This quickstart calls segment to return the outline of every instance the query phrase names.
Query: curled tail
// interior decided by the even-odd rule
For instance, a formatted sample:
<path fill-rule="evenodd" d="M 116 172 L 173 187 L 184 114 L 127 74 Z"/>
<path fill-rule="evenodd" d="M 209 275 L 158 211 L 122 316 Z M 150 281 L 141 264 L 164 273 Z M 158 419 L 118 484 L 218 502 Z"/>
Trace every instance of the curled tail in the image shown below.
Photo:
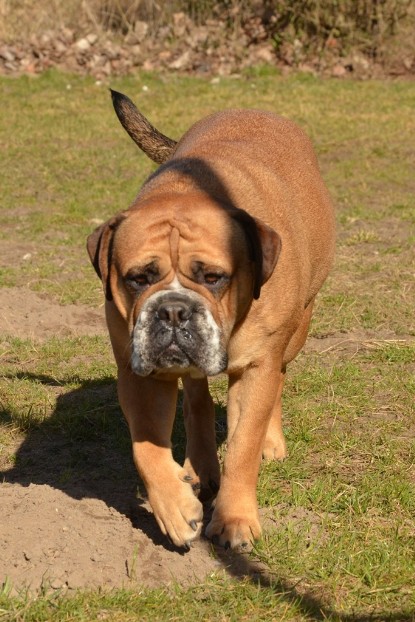
<path fill-rule="evenodd" d="M 142 115 L 132 101 L 126 95 L 110 89 L 114 108 L 120 122 L 132 139 L 145 154 L 153 161 L 160 164 L 164 163 L 173 152 L 176 146 L 177 142 L 164 135 L 151 125 L 149 121 Z"/>

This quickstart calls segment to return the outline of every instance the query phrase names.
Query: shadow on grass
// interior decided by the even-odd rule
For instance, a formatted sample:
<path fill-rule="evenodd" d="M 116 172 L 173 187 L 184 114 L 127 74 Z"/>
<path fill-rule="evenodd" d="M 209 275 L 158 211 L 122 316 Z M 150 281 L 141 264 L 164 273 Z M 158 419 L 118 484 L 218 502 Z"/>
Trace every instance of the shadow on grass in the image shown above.
<path fill-rule="evenodd" d="M 78 389 L 66 392 L 58 396 L 55 409 L 51 416 L 38 425 L 28 418 L 17 422 L 24 429 L 27 424 L 26 437 L 17 451 L 14 466 L 10 470 L 0 471 L 0 480 L 25 486 L 32 484 L 46 485 L 62 491 L 74 499 L 95 498 L 103 501 L 130 519 L 133 526 L 140 529 L 157 545 L 161 545 L 169 550 L 184 554 L 167 540 L 160 531 L 152 515 L 140 502 L 140 494 L 144 493 L 144 487 L 140 485 L 138 475 L 133 464 L 129 431 L 119 408 L 114 378 L 95 381 L 87 381 Z M 58 387 L 63 386 L 55 379 L 47 376 L 26 373 L 13 375 L 14 379 L 21 378 L 49 386 Z M 17 423 L 11 413 L 3 410 L 0 414 L 0 423 Z M 176 424 L 177 434 L 181 434 L 180 425 Z M 177 437 L 172 443 L 179 445 Z"/>
<path fill-rule="evenodd" d="M 181 555 L 186 555 L 185 551 L 176 549 L 161 533 L 151 513 L 137 499 L 138 476 L 132 461 L 129 433 L 119 408 L 114 380 L 108 379 L 86 382 L 78 389 L 63 393 L 58 397 L 56 407 L 51 417 L 34 427 L 29 427 L 26 437 L 17 452 L 15 464 L 11 469 L 0 472 L 0 480 L 27 486 L 31 484 L 44 484 L 60 490 L 75 499 L 94 498 L 101 500 L 129 518 L 133 526 L 146 534 L 153 542 Z M 269 575 L 263 565 L 256 563 L 249 555 L 226 551 L 216 546 L 216 553 L 229 574 L 236 578 L 249 577 L 253 582 L 285 599 L 289 605 L 296 605 L 301 614 L 311 620 L 329 620 L 365 622 L 372 620 L 409 621 L 414 620 L 414 616 L 403 612 L 366 615 L 355 615 L 340 614 L 328 607 L 316 596 L 302 593 L 283 579 Z M 173 436 L 173 449 L 177 460 L 182 461 L 184 457 L 185 436 L 181 412 L 182 396 L 180 392 L 178 411 Z M 225 409 L 217 405 L 218 443 L 223 442 L 226 434 Z M 45 385 L 60 387 L 60 383 L 53 378 L 25 373 L 19 376 Z M 5 423 L 13 421 L 12 413 L 1 411 L 0 417 Z M 210 519 L 207 511 L 206 522 Z"/>

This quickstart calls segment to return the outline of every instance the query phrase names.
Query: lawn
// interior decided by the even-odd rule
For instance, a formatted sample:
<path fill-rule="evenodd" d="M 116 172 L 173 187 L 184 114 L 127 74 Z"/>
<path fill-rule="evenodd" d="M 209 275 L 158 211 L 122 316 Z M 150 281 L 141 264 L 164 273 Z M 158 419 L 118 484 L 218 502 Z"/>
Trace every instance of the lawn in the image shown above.
<path fill-rule="evenodd" d="M 66 596 L 51 588 L 35 594 L 23 589 L 17 594 L 8 580 L 0 576 L 0 620 L 32 621 L 159 620 L 415 620 L 415 198 L 415 82 L 324 80 L 301 74 L 289 77 L 261 68 L 238 77 L 216 80 L 141 73 L 133 77 L 113 79 L 110 86 L 129 95 L 160 131 L 176 139 L 198 118 L 224 107 L 254 107 L 274 111 L 296 120 L 311 136 L 336 207 L 338 234 L 336 264 L 318 299 L 308 345 L 289 370 L 284 399 L 284 425 L 290 457 L 282 463 L 265 463 L 261 470 L 257 497 L 264 517 L 264 535 L 245 564 L 261 562 L 268 572 L 244 578 L 244 572 L 222 572 L 194 584 L 102 591 L 79 590 Z M 37 292 L 48 303 L 67 305 L 75 303 L 94 310 L 102 308 L 102 290 L 85 252 L 86 235 L 101 221 L 129 205 L 153 166 L 123 132 L 113 112 L 107 86 L 90 79 L 50 72 L 36 78 L 0 79 L 1 100 L 0 135 L 2 150 L 0 217 L 0 286 Z M 120 419 L 110 419 L 118 409 L 112 386 L 115 368 L 106 336 L 50 337 L 41 341 L 7 334 L 7 329 L 0 338 L 0 466 L 5 472 L 15 464 L 18 446 L 30 432 L 41 427 L 51 435 L 62 429 L 86 447 L 91 441 L 91 419 L 97 436 L 129 460 L 129 442 Z M 226 393 L 224 379 L 211 380 L 219 414 L 218 431 L 222 433 Z M 63 396 L 86 386 L 94 386 L 94 394 L 86 393 L 75 409 Z M 182 434 L 179 424 L 174 440 L 179 454 Z M 102 387 L 104 397 L 96 399 L 96 387 Z"/>

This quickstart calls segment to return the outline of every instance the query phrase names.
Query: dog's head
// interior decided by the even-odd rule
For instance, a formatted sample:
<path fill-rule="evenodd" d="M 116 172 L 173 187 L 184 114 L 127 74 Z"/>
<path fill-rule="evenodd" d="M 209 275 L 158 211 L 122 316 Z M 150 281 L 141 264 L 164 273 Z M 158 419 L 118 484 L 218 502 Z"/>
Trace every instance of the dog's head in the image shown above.
<path fill-rule="evenodd" d="M 113 302 L 128 325 L 131 338 L 131 367 L 135 373 L 144 376 L 154 373 L 190 373 L 194 375 L 216 375 L 227 368 L 227 344 L 234 328 L 243 319 L 254 299 L 259 297 L 261 287 L 270 277 L 275 267 L 280 249 L 280 238 L 274 230 L 241 210 L 222 205 L 205 194 L 197 191 L 192 193 L 163 195 L 138 201 L 136 205 L 100 226 L 88 238 L 88 252 L 97 273 L 102 280 L 106 297 Z"/>

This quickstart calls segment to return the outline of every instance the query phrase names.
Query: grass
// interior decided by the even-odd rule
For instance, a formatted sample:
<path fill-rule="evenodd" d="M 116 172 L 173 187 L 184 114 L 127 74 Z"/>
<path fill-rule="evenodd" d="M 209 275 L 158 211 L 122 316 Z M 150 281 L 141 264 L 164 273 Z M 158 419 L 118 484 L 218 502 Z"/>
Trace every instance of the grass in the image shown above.
<path fill-rule="evenodd" d="M 260 554 L 279 577 L 284 573 L 288 558 L 291 574 L 300 577 L 309 591 L 330 596 L 325 603 L 340 612 L 347 601 L 354 602 L 353 611 L 376 605 L 392 612 L 400 610 L 402 602 L 408 601 L 408 608 L 414 610 L 415 601 L 413 592 L 414 560 L 413 519 L 415 507 L 415 498 L 413 494 L 415 448 L 413 430 L 415 410 L 414 405 L 413 366 L 415 348 L 388 345 L 356 356 L 338 359 L 334 353 L 321 355 L 312 360 L 309 355 L 301 357 L 296 364 L 295 376 L 288 385 L 286 398 L 289 423 L 288 438 L 292 448 L 289 461 L 281 465 L 266 465 L 260 495 L 262 505 L 271 504 L 272 519 L 278 529 L 269 530 L 265 539 L 260 544 Z M 278 483 L 278 492 L 274 497 L 267 492 L 271 482 Z"/>
<path fill-rule="evenodd" d="M 312 136 L 337 209 L 338 245 L 336 265 L 318 300 L 309 347 L 290 367 L 284 399 L 285 427 L 290 456 L 283 464 L 263 464 L 257 494 L 265 516 L 265 534 L 252 555 L 269 567 L 269 578 L 259 581 L 218 575 L 190 588 L 176 586 L 154 590 L 99 592 L 79 592 L 63 599 L 56 591 L 46 589 L 35 598 L 25 591 L 16 596 L 6 581 L 0 595 L 0 620 L 32 621 L 67 620 L 181 620 L 198 618 L 216 620 L 410 620 L 415 618 L 415 495 L 415 344 L 415 275 L 414 129 L 415 84 L 408 82 L 382 82 L 324 81 L 299 74 L 288 78 L 260 69 L 214 84 L 202 79 L 145 74 L 114 80 L 111 86 L 132 96 L 157 127 L 176 138 L 194 121 L 217 108 L 239 106 L 271 109 L 297 120 Z M 0 137 L 7 159 L 3 162 L 0 220 L 0 285 L 29 288 L 61 304 L 76 302 L 95 307 L 102 305 L 102 291 L 85 254 L 85 239 L 96 223 L 129 204 L 153 165 L 139 152 L 117 124 L 106 88 L 87 79 L 50 72 L 38 78 L 0 79 L 3 113 L 0 119 Z M 0 463 L 7 469 L 20 458 L 15 452 L 16 441 L 39 427 L 65 433 L 87 444 L 92 438 L 114 446 L 129 460 L 128 433 L 121 423 L 112 381 L 115 369 L 106 337 L 54 338 L 40 343 L 4 335 L 0 338 Z M 225 397 L 224 381 L 214 380 L 211 388 L 221 414 L 218 425 L 222 435 Z M 179 423 L 174 436 L 178 451 L 183 439 Z M 129 558 L 134 571 L 134 550 Z"/>
<path fill-rule="evenodd" d="M 267 621 L 280 620 L 295 620 L 298 613 L 301 617 L 301 607 L 299 599 L 290 596 L 286 597 L 281 586 L 276 584 L 264 589 L 245 580 L 236 583 L 230 579 L 209 579 L 203 584 L 184 590 L 178 587 L 169 589 L 145 590 L 135 593 L 121 590 L 111 595 L 88 593 L 81 594 L 72 599 L 58 599 L 52 596 L 39 599 L 24 613 L 25 617 L 20 617 L 21 609 L 18 604 L 14 610 L 9 609 L 10 619 L 23 619 L 28 622 L 36 622 L 54 620 L 84 620 L 90 622 L 105 620 L 120 622 L 160 620 L 169 620 L 173 621 L 198 618 L 220 622 L 224 620 L 240 621 L 261 620 Z M 279 608 L 284 617 L 275 617 Z"/>

